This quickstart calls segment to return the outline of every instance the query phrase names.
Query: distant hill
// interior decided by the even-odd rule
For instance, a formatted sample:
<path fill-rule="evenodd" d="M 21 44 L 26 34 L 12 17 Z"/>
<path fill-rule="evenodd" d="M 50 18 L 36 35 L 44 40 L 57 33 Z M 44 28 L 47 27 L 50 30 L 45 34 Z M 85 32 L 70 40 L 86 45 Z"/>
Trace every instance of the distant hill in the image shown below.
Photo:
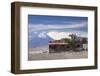
<path fill-rule="evenodd" d="M 46 38 L 42 38 L 36 37 L 32 39 L 28 42 L 28 47 L 30 48 L 35 47 L 39 46 L 38 47 L 46 45 L 48 45 L 48 42 L 52 40 L 53 40 L 53 39 L 46 35 Z"/>
<path fill-rule="evenodd" d="M 69 35 L 70 34 L 72 33 L 64 32 L 48 32 L 50 33 L 46 32 L 41 32 L 36 34 L 35 35 L 34 33 L 33 38 L 29 39 L 28 42 L 28 47 L 31 48 L 44 46 L 49 44 L 47 43 L 50 41 L 59 39 L 60 40 L 64 38 L 70 38 Z M 81 34 L 75 33 L 77 36 L 76 42 L 77 41 L 84 42 L 82 41 L 87 42 L 87 33 L 79 33 Z"/>

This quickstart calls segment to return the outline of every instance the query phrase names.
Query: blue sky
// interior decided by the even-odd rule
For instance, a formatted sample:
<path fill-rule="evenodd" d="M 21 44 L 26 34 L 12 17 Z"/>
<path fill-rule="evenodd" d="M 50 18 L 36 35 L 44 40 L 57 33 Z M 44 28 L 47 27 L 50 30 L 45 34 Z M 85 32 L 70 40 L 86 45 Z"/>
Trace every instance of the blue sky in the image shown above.
<path fill-rule="evenodd" d="M 87 32 L 88 30 L 88 18 L 86 17 L 79 17 L 65 16 L 50 16 L 36 15 L 28 15 L 28 31 L 29 29 L 28 33 L 28 37 L 29 43 L 30 45 L 33 39 L 34 42 L 34 39 L 39 38 L 46 38 L 47 37 L 47 33 L 52 31 L 61 32 Z M 37 43 L 39 43 L 38 40 Z"/>
<path fill-rule="evenodd" d="M 45 27 L 43 30 L 50 30 L 51 29 L 58 30 L 54 27 L 60 27 L 58 28 L 62 27 L 66 27 L 62 29 L 58 29 L 61 30 L 66 30 L 66 32 L 69 28 L 71 30 L 72 28 L 72 30 L 83 31 L 87 31 L 87 24 L 88 18 L 86 17 L 78 17 L 64 16 L 48 16 L 34 15 L 29 15 L 28 17 L 28 21 L 29 29 L 35 28 L 36 29 L 31 31 L 36 31 L 34 30 L 39 31 L 41 31 L 42 29 L 39 28 L 44 27 Z M 69 27 L 68 29 L 66 28 Z M 72 27 L 73 25 L 73 28 Z"/>

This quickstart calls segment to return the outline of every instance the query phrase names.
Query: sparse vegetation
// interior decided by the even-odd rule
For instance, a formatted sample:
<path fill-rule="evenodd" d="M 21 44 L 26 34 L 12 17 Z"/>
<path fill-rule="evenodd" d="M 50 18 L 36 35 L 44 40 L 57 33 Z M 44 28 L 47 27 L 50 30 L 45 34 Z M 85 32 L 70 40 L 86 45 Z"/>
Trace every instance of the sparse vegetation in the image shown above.
<path fill-rule="evenodd" d="M 87 43 L 87 38 L 81 37 L 79 37 L 75 34 L 70 34 L 70 36 L 69 34 L 70 38 L 64 38 L 60 40 L 56 40 L 51 42 L 51 45 L 49 45 L 50 52 L 60 52 L 63 50 L 64 51 L 71 51 L 69 50 L 76 51 L 81 51 L 83 48 L 84 50 L 83 45 L 85 43 Z M 53 43 L 55 44 L 52 44 Z M 54 50 L 55 51 L 53 51 L 53 50 Z"/>
<path fill-rule="evenodd" d="M 69 44 L 70 48 L 73 50 L 75 50 L 76 46 L 76 41 L 75 43 L 76 35 L 74 34 L 70 34 L 72 35 L 68 35 L 72 38 L 71 39 L 65 38 L 65 42 Z"/>

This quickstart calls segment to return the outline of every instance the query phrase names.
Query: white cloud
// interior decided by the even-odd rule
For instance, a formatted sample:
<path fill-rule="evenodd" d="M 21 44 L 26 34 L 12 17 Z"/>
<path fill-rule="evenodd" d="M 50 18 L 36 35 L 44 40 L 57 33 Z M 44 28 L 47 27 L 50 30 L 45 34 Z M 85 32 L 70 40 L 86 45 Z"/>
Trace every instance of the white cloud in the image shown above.
<path fill-rule="evenodd" d="M 40 38 L 46 38 L 46 32 L 42 32 L 37 36 Z"/>
<path fill-rule="evenodd" d="M 29 24 L 29 32 L 42 30 L 46 30 L 53 29 L 51 30 L 56 29 L 54 30 L 59 29 L 65 29 L 78 28 L 85 27 L 87 25 L 87 21 L 86 23 L 85 21 L 81 23 L 66 25 L 68 24 L 64 24 L 60 25 L 60 23 L 58 27 L 58 25 L 51 25 L 47 24 L 49 25 L 41 24 Z"/>
<path fill-rule="evenodd" d="M 37 34 L 39 32 L 34 32 L 34 34 Z"/>

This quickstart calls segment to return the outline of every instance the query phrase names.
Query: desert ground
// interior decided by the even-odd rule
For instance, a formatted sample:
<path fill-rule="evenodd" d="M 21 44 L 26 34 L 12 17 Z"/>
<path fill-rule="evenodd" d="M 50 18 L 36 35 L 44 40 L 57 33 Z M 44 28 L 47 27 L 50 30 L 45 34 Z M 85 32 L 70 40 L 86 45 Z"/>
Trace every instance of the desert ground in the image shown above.
<path fill-rule="evenodd" d="M 74 59 L 87 58 L 88 56 L 88 51 L 85 50 L 81 51 L 75 51 L 77 52 L 73 51 L 69 51 L 57 53 L 49 53 L 48 47 L 47 46 L 43 46 L 43 47 L 34 48 L 30 48 L 28 54 L 28 59 L 29 61 L 34 60 L 49 60 L 62 59 Z"/>

